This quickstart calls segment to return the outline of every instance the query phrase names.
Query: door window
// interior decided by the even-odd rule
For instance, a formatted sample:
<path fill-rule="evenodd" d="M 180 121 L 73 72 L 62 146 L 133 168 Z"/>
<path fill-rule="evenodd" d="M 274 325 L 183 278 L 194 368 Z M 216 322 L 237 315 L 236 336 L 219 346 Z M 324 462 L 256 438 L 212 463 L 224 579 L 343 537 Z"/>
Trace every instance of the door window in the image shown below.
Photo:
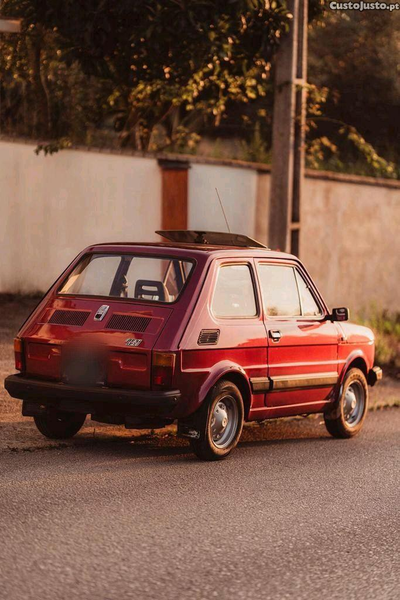
<path fill-rule="evenodd" d="M 212 304 L 212 310 L 216 317 L 251 317 L 257 315 L 257 309 L 252 278 L 249 265 L 224 265 L 219 268 Z"/>
<path fill-rule="evenodd" d="M 296 271 L 298 285 L 301 298 L 302 308 L 302 316 L 320 316 L 322 313 L 320 308 L 316 302 L 313 296 L 311 291 L 299 271 Z"/>
<path fill-rule="evenodd" d="M 285 266 L 261 263 L 259 266 L 259 275 L 263 298 L 265 314 L 269 316 L 301 316 L 301 308 L 299 295 L 294 268 L 289 266 Z"/>

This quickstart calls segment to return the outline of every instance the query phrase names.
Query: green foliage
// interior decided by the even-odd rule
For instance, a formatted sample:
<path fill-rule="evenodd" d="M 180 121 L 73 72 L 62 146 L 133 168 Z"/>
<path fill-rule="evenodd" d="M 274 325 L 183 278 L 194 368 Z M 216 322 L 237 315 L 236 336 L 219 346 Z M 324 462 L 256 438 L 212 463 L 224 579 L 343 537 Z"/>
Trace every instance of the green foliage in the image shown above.
<path fill-rule="evenodd" d="M 58 140 L 69 139 L 78 143 L 86 143 L 89 132 L 96 128 L 104 117 L 104 101 L 111 89 L 108 83 L 85 76 L 79 66 L 75 64 L 69 67 L 61 60 L 57 32 L 46 29 L 33 21 L 34 7 L 32 2 L 20 2 L 20 10 L 25 10 L 32 21 L 23 20 L 23 31 L 21 35 L 0 35 L 0 124 L 1 132 L 8 134 L 43 139 Z M 8 6 L 13 14 L 18 14 L 15 6 L 16 2 L 3 3 L 3 13 Z"/>
<path fill-rule="evenodd" d="M 231 150 L 231 157 L 266 163 L 270 158 L 273 96 L 273 60 L 282 36 L 290 27 L 291 19 L 284 0 L 103 0 L 2 0 L 2 13 L 23 18 L 22 35 L 0 36 L 0 126 L 3 133 L 47 140 L 38 146 L 38 152 L 50 154 L 74 144 L 135 148 L 141 150 L 194 153 L 202 136 L 219 140 L 213 152 L 224 155 L 223 145 Z M 314 168 L 393 178 L 400 175 L 393 162 L 400 155 L 395 146 L 399 138 L 397 114 L 400 88 L 397 74 L 399 35 L 393 24 L 400 16 L 382 14 L 334 13 L 328 10 L 326 0 L 309 0 L 310 42 L 307 136 L 307 165 Z"/>
<path fill-rule="evenodd" d="M 348 139 L 364 158 L 369 170 L 370 170 L 372 175 L 390 178 L 397 178 L 398 174 L 396 171 L 396 167 L 394 163 L 386 160 L 377 154 L 376 150 L 363 137 L 354 127 L 343 127 L 339 132 L 341 134 L 346 134 Z"/>
<path fill-rule="evenodd" d="M 375 307 L 370 311 L 368 315 L 362 315 L 358 317 L 358 322 L 371 328 L 375 334 L 376 354 L 375 363 L 385 369 L 385 373 L 399 377 L 400 375 L 400 313 L 391 313 L 385 310 L 379 310 Z"/>
<path fill-rule="evenodd" d="M 394 163 L 386 160 L 377 154 L 376 150 L 368 143 L 354 127 L 342 125 L 337 133 L 329 139 L 326 135 L 308 141 L 307 146 L 306 162 L 308 167 L 317 170 L 325 170 L 369 176 L 395 179 L 399 177 L 399 172 Z M 336 143 L 332 142 L 335 138 Z"/>
<path fill-rule="evenodd" d="M 309 81 L 318 89 L 329 90 L 323 102 L 323 115 L 315 120 L 315 126 L 309 135 L 310 141 L 327 138 L 337 146 L 337 151 L 333 153 L 322 147 L 325 157 L 317 168 L 326 168 L 356 172 L 363 174 L 386 177 L 400 177 L 399 168 L 394 166 L 400 162 L 400 123 L 398 116 L 400 101 L 400 80 L 399 75 L 400 53 L 400 13 L 385 11 L 326 11 L 325 18 L 309 31 Z"/>
<path fill-rule="evenodd" d="M 38 144 L 37 149 L 36 147 L 35 152 L 38 156 L 42 151 L 45 156 L 54 154 L 58 152 L 63 149 L 69 148 L 72 146 L 71 141 L 67 138 L 62 138 L 54 142 L 49 143 L 45 144 Z"/>
<path fill-rule="evenodd" d="M 34 122 L 29 133 L 53 138 L 68 137 L 74 141 L 78 122 L 84 121 L 84 129 L 111 118 L 122 144 L 147 150 L 150 146 L 154 130 L 162 124 L 165 128 L 167 146 L 172 144 L 176 136 L 181 140 L 184 129 L 192 133 L 185 120 L 189 112 L 195 121 L 199 114 L 218 125 L 230 104 L 247 104 L 265 95 L 272 59 L 282 35 L 289 27 L 290 15 L 282 2 L 258 0 L 199 0 L 188 2 L 181 0 L 102 0 L 86 0 L 78 3 L 72 0 L 4 0 L 2 12 L 23 18 L 23 34 L 18 41 L 8 39 L 2 45 L 1 62 L 6 74 L 1 94 L 9 96 L 15 73 L 19 72 L 19 86 L 16 90 L 17 103 L 28 91 Z M 73 96 L 69 122 L 62 116 L 63 104 L 69 100 L 66 87 Z M 89 89 L 94 84 L 94 93 Z"/>
<path fill-rule="evenodd" d="M 246 161 L 264 163 L 271 163 L 271 153 L 267 145 L 265 138 L 262 136 L 261 131 L 260 122 L 258 121 L 255 126 L 254 132 L 249 141 L 241 140 L 239 159 Z"/>
<path fill-rule="evenodd" d="M 375 149 L 354 127 L 336 119 L 324 116 L 324 109 L 331 93 L 328 88 L 309 84 L 307 88 L 307 143 L 306 162 L 308 167 L 318 170 L 327 170 L 375 177 L 396 178 L 400 177 L 400 172 L 394 163 L 379 156 Z M 329 126 L 329 135 L 320 135 L 325 126 Z"/>

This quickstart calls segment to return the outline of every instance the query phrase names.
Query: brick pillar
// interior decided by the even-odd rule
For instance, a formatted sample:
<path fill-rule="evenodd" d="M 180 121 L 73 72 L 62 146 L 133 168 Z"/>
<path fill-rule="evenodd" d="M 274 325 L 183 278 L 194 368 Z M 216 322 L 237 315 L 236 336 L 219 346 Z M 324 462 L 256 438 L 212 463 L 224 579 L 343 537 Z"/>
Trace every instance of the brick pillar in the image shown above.
<path fill-rule="evenodd" d="M 190 167 L 189 163 L 185 161 L 163 160 L 158 161 L 162 171 L 162 229 L 166 230 L 175 229 L 187 229 L 188 219 L 188 170 Z"/>

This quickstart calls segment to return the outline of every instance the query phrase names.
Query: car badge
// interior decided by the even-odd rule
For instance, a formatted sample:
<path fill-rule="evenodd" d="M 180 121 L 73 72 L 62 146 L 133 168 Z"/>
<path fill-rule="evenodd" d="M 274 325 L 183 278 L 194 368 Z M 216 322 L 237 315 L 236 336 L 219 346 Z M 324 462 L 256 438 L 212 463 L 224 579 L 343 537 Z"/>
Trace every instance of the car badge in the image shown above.
<path fill-rule="evenodd" d="M 109 309 L 109 306 L 107 305 L 102 305 L 97 311 L 94 317 L 94 320 L 98 321 L 102 321 Z"/>
<path fill-rule="evenodd" d="M 137 347 L 141 344 L 143 340 L 142 339 L 128 338 L 127 338 L 125 342 L 126 346 L 133 347 Z"/>

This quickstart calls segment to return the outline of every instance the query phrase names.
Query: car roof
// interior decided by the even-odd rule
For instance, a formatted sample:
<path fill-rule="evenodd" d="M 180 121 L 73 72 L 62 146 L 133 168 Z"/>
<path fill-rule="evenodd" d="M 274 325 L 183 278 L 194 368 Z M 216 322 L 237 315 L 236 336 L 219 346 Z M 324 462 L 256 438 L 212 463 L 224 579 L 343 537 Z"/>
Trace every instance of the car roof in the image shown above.
<path fill-rule="evenodd" d="M 262 257 L 298 260 L 295 256 L 277 251 L 272 251 L 261 243 L 243 234 L 238 234 L 231 232 L 226 232 L 199 230 L 158 230 L 154 232 L 162 237 L 165 241 L 144 243 L 130 242 L 118 242 L 97 244 L 86 249 L 85 252 L 125 252 L 129 253 L 133 251 L 156 254 L 167 249 L 170 254 L 184 255 L 188 258 L 201 257 L 204 261 L 205 255 L 217 257 L 235 257 L 239 256 Z"/>
<path fill-rule="evenodd" d="M 133 251 L 143 253 L 148 252 L 152 254 L 163 254 L 167 251 L 177 255 L 185 256 L 189 258 L 198 256 L 211 255 L 216 258 L 227 257 L 251 257 L 272 258 L 289 259 L 298 261 L 297 257 L 293 255 L 279 251 L 271 250 L 267 248 L 253 247 L 230 246 L 203 244 L 199 244 L 163 242 L 106 242 L 108 243 L 95 244 L 86 248 L 85 252 L 125 252 L 130 253 Z"/>

